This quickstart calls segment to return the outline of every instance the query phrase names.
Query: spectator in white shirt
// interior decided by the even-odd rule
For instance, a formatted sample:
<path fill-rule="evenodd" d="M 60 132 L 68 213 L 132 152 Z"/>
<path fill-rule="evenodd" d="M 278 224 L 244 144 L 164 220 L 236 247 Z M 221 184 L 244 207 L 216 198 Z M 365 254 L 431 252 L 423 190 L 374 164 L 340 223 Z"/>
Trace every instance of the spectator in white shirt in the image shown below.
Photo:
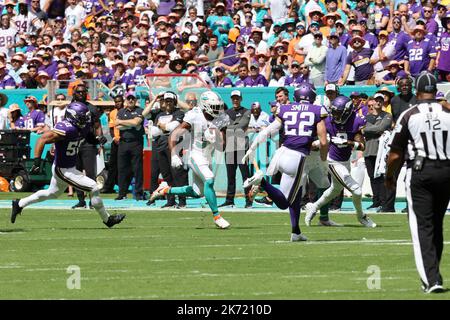
<path fill-rule="evenodd" d="M 260 131 L 269 125 L 269 115 L 263 111 L 261 109 L 260 103 L 258 102 L 254 102 L 251 107 L 251 116 L 248 128 L 249 131 L 258 132 Z"/>

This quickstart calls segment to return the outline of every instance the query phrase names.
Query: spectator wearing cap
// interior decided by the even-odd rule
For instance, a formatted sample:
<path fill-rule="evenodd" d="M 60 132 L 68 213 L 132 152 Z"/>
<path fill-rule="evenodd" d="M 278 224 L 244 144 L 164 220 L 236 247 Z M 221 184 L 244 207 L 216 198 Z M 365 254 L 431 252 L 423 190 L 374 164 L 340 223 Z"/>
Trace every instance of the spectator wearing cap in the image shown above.
<path fill-rule="evenodd" d="M 225 70 L 223 67 L 219 66 L 214 68 L 214 77 L 213 79 L 215 87 L 232 87 L 233 85 L 232 81 L 225 75 Z"/>
<path fill-rule="evenodd" d="M 119 194 L 115 200 L 122 200 L 126 198 L 133 176 L 135 180 L 135 200 L 144 200 L 143 187 L 143 165 L 142 158 L 144 129 L 142 123 L 144 119 L 142 115 L 142 109 L 137 106 L 137 98 L 134 92 L 129 92 L 126 96 L 126 101 L 124 107 L 118 110 L 115 123 L 115 127 L 120 130 L 120 137 L 118 149 L 118 176 Z"/>
<path fill-rule="evenodd" d="M 290 67 L 290 75 L 286 76 L 284 86 L 292 86 L 296 87 L 300 85 L 300 84 L 304 82 L 304 78 L 302 73 L 301 70 L 301 66 L 303 66 L 303 68 L 309 69 L 308 67 L 294 60 L 291 64 Z"/>
<path fill-rule="evenodd" d="M 39 68 L 39 71 L 44 71 L 52 78 L 54 77 L 57 71 L 57 62 L 53 60 L 53 56 L 48 53 L 46 53 L 42 55 L 42 64 Z"/>
<path fill-rule="evenodd" d="M 285 80 L 285 74 L 283 68 L 279 65 L 275 65 L 277 66 L 272 67 L 272 71 L 271 78 L 268 85 L 270 87 L 279 87 L 284 86 Z"/>
<path fill-rule="evenodd" d="M 122 61 L 116 61 L 113 65 L 113 75 L 109 84 L 109 87 L 112 88 L 117 85 L 121 85 L 126 87 L 127 89 L 130 84 L 130 77 L 126 74 L 126 66 L 124 62 Z"/>
<path fill-rule="evenodd" d="M 324 37 L 328 37 L 331 33 L 336 31 L 336 21 L 340 20 L 340 15 L 336 12 L 330 12 L 325 15 L 322 19 L 324 26 L 321 27 L 320 30 Z"/>
<path fill-rule="evenodd" d="M 24 118 L 21 112 L 21 109 L 17 103 L 10 105 L 9 109 L 6 109 L 0 106 L 0 110 L 7 110 L 8 112 L 8 120 L 9 128 L 14 130 L 15 129 L 25 129 Z M 1 128 L 1 130 L 5 129 L 7 128 Z"/>
<path fill-rule="evenodd" d="M 81 29 L 83 23 L 86 17 L 86 11 L 81 3 L 77 3 L 77 0 L 67 0 L 68 5 L 65 10 L 64 15 L 66 19 L 66 28 L 64 36 L 64 39 L 71 40 L 73 32 L 77 29 Z"/>
<path fill-rule="evenodd" d="M 425 30 L 425 38 L 430 40 L 431 42 L 436 43 L 438 40 L 436 35 L 430 32 L 427 31 L 429 30 L 426 30 L 426 20 L 422 18 L 420 18 L 416 20 L 416 26 L 418 26 L 420 25 L 424 27 L 426 31 Z"/>
<path fill-rule="evenodd" d="M 24 100 L 26 106 L 29 111 L 24 117 L 24 123 L 25 127 L 24 128 L 37 133 L 41 133 L 45 125 L 45 115 L 43 111 L 38 108 L 38 103 L 37 99 L 33 96 L 27 96 Z"/>
<path fill-rule="evenodd" d="M 170 73 L 170 69 L 168 63 L 169 57 L 166 51 L 162 50 L 159 50 L 157 54 L 158 61 L 154 69 L 154 73 L 159 74 L 166 74 Z"/>
<path fill-rule="evenodd" d="M 168 53 L 175 49 L 174 45 L 170 42 L 170 37 L 169 33 L 165 32 L 163 32 L 159 34 L 158 38 L 159 44 L 158 49 L 160 50 L 164 50 Z"/>
<path fill-rule="evenodd" d="M 9 70 L 9 75 L 13 78 L 17 85 L 20 85 L 22 81 L 20 77 L 20 73 L 23 71 L 26 71 L 26 67 L 24 66 L 24 62 L 25 60 L 23 56 L 18 54 L 15 54 L 11 59 L 11 67 Z"/>
<path fill-rule="evenodd" d="M 413 30 L 413 39 L 408 42 L 407 49 L 407 54 L 405 57 L 405 71 L 415 77 L 419 75 L 423 71 L 433 72 L 434 71 L 436 55 L 437 55 L 435 46 L 430 40 L 425 38 L 425 33 L 426 31 L 424 27 L 418 24 Z"/>
<path fill-rule="evenodd" d="M 248 132 L 259 132 L 265 128 L 270 124 L 269 120 L 269 116 L 266 112 L 262 111 L 261 106 L 259 102 L 254 102 L 251 106 L 250 110 L 251 114 L 248 129 L 247 133 Z"/>
<path fill-rule="evenodd" d="M 402 22 L 400 16 L 394 16 L 392 19 L 392 30 L 387 30 L 389 33 L 388 37 L 388 41 L 394 45 L 395 53 L 391 60 L 399 61 L 403 60 L 407 52 L 407 45 L 411 38 L 409 34 L 402 30 Z"/>
<path fill-rule="evenodd" d="M 198 52 L 200 43 L 199 44 L 199 40 L 198 36 L 194 35 L 191 35 L 189 38 L 189 48 L 191 52 L 192 56 L 196 56 Z"/>
<path fill-rule="evenodd" d="M 269 35 L 267 39 L 267 45 L 269 46 L 273 46 L 279 41 L 281 41 L 281 32 L 283 31 L 281 22 L 275 22 L 272 27 L 272 31 Z M 263 31 L 263 40 L 264 38 L 264 29 Z"/>
<path fill-rule="evenodd" d="M 378 33 L 379 44 L 375 49 L 371 57 L 370 63 L 374 65 L 375 77 L 375 81 L 381 80 L 385 76 L 387 72 L 385 68 L 393 58 L 395 54 L 395 48 L 393 44 L 388 41 L 388 35 L 387 31 L 383 30 Z"/>
<path fill-rule="evenodd" d="M 12 89 L 16 88 L 16 83 L 14 79 L 14 78 L 9 75 L 5 65 L 4 63 L 0 62 L 0 89 Z"/>
<path fill-rule="evenodd" d="M 338 0 L 327 0 L 323 1 L 325 2 L 326 11 L 324 12 L 331 13 L 335 13 L 339 15 L 341 20 L 344 23 L 346 23 L 348 19 L 346 13 L 342 10 L 340 6 L 338 6 Z"/>
<path fill-rule="evenodd" d="M 316 86 L 323 86 L 325 79 L 324 80 L 325 70 L 325 60 L 327 52 L 327 47 L 323 45 L 323 36 L 321 32 L 314 33 L 314 42 L 312 46 L 308 51 L 308 53 L 305 58 L 304 65 L 310 67 L 310 76 L 309 78 L 310 82 Z"/>
<path fill-rule="evenodd" d="M 138 58 L 138 65 L 136 70 L 134 74 L 133 75 L 133 84 L 136 86 L 140 86 L 144 84 L 145 79 L 146 75 L 153 73 L 154 73 L 152 68 L 148 66 L 148 59 L 147 55 L 143 54 L 140 54 Z"/>
<path fill-rule="evenodd" d="M 95 66 L 95 70 L 93 74 L 93 79 L 96 79 L 102 81 L 105 85 L 109 86 L 110 83 L 112 79 L 113 75 L 112 71 L 107 67 L 106 68 L 105 61 L 101 60 L 97 62 Z"/>
<path fill-rule="evenodd" d="M 339 80 L 343 74 L 345 69 L 347 56 L 347 50 L 344 46 L 339 44 L 339 35 L 336 33 L 331 33 L 328 41 L 330 45 L 326 53 L 325 74 L 325 82 L 326 84 L 330 83 L 334 84 L 338 83 Z"/>
<path fill-rule="evenodd" d="M 346 48 L 348 47 L 348 43 L 351 37 L 351 36 L 347 31 L 346 27 L 343 21 L 342 20 L 338 20 L 335 24 L 336 28 L 336 33 L 337 33 L 339 37 L 339 41 L 340 45 L 342 45 Z"/>
<path fill-rule="evenodd" d="M 318 6 L 319 1 L 313 0 L 311 1 L 310 1 L 313 6 L 311 8 L 308 12 L 308 16 L 307 21 L 310 26 L 312 22 L 317 22 L 320 26 L 322 23 L 321 24 L 322 21 L 321 20 L 324 15 L 323 11 L 324 11 L 321 6 L 323 6 L 322 2 L 320 7 L 319 4 Z M 305 8 L 305 12 L 306 14 L 306 10 Z"/>
<path fill-rule="evenodd" d="M 251 63 L 250 66 L 250 73 L 248 77 L 244 80 L 244 83 L 245 87 L 266 87 L 268 86 L 268 82 L 266 78 L 261 74 L 260 75 L 259 64 L 257 63 Z"/>
<path fill-rule="evenodd" d="M 20 71 L 19 74 L 21 80 L 20 84 L 18 88 L 27 89 L 36 89 L 38 86 L 36 79 L 32 78 L 29 74 L 28 70 L 25 68 Z"/>
<path fill-rule="evenodd" d="M 382 94 L 383 96 L 383 111 L 388 112 L 386 113 L 392 114 L 391 105 L 390 103 L 392 98 L 395 96 L 395 93 L 391 91 L 388 87 L 383 87 L 376 92 L 378 94 Z"/>
<path fill-rule="evenodd" d="M 227 126 L 226 135 L 225 157 L 227 173 L 227 183 L 228 183 L 226 199 L 224 203 L 219 206 L 220 207 L 234 206 L 234 200 L 236 189 L 236 172 L 239 166 L 243 182 L 249 177 L 249 169 L 248 164 L 243 164 L 240 160 L 247 151 L 249 142 L 246 135 L 252 111 L 242 106 L 242 93 L 238 90 L 233 90 L 231 93 L 232 108 L 225 111 L 233 122 Z M 249 209 L 252 205 L 252 200 L 249 195 L 250 188 L 245 189 L 246 202 L 245 207 Z"/>
<path fill-rule="evenodd" d="M 37 73 L 36 80 L 38 83 L 38 84 L 37 88 L 42 89 L 47 89 L 47 85 L 49 80 L 51 79 L 47 72 L 43 71 L 40 71 Z"/>
<path fill-rule="evenodd" d="M 435 19 L 438 25 L 437 39 L 440 39 L 442 35 L 442 33 L 446 30 L 444 26 L 443 25 L 442 20 L 447 14 L 447 7 L 441 3 L 439 4 L 437 4 L 437 13 L 435 17 Z"/>
<path fill-rule="evenodd" d="M 315 21 L 313 21 L 310 25 L 308 29 L 308 33 L 303 36 L 300 40 L 298 44 L 298 49 L 302 51 L 305 57 L 312 46 L 315 40 L 314 39 L 314 34 L 318 32 L 319 32 L 319 23 Z"/>
<path fill-rule="evenodd" d="M 206 20 L 206 24 L 208 28 L 210 28 L 215 35 L 218 36 L 219 42 L 219 46 L 223 46 L 227 44 L 228 37 L 228 33 L 232 27 L 233 28 L 234 24 L 231 17 L 225 14 L 225 5 L 221 2 L 217 2 L 215 9 L 215 15 L 209 16 Z"/>
<path fill-rule="evenodd" d="M 287 51 L 290 61 L 295 60 L 300 63 L 303 63 L 304 59 L 306 55 L 303 51 L 303 50 L 299 45 L 301 40 L 305 33 L 305 23 L 303 22 L 298 22 L 296 26 L 296 33 L 294 38 L 290 40 Z"/>
<path fill-rule="evenodd" d="M 375 80 L 375 84 L 379 86 L 379 85 L 384 84 L 391 85 L 395 84 L 398 79 L 408 77 L 408 76 L 405 71 L 401 69 L 401 65 L 403 65 L 403 61 L 400 62 L 393 60 L 385 67 L 387 72 L 384 77 L 380 80 Z"/>
<path fill-rule="evenodd" d="M 291 18 L 287 18 L 283 25 L 284 29 L 285 30 L 281 32 L 280 36 L 281 40 L 287 40 L 289 41 L 295 38 L 296 28 L 295 19 Z"/>
<path fill-rule="evenodd" d="M 437 52 L 438 50 L 436 61 L 437 70 L 439 74 L 439 81 L 445 81 L 450 82 L 450 12 L 445 15 L 445 16 L 441 18 L 442 24 L 445 31 L 441 35 L 439 41 L 436 46 Z"/>
<path fill-rule="evenodd" d="M 263 18 L 263 26 L 261 27 L 262 33 L 262 39 L 267 42 L 269 38 L 273 32 L 273 27 L 272 29 L 273 23 L 273 21 L 271 16 L 269 15 L 265 15 Z"/>
<path fill-rule="evenodd" d="M 256 52 L 259 53 L 268 54 L 268 46 L 266 42 L 262 40 L 262 30 L 259 28 L 254 28 L 252 29 L 251 38 L 254 43 L 256 47 Z"/>
<path fill-rule="evenodd" d="M 354 36 L 349 43 L 353 50 L 354 51 L 349 52 L 347 57 L 345 70 L 341 78 L 338 83 L 338 85 L 344 85 L 346 82 L 350 72 L 351 67 L 353 66 L 355 71 L 355 85 L 367 85 L 371 80 L 373 76 L 374 72 L 373 66 L 370 62 L 370 58 L 372 55 L 372 50 L 364 47 L 365 41 L 362 37 L 358 36 Z"/>

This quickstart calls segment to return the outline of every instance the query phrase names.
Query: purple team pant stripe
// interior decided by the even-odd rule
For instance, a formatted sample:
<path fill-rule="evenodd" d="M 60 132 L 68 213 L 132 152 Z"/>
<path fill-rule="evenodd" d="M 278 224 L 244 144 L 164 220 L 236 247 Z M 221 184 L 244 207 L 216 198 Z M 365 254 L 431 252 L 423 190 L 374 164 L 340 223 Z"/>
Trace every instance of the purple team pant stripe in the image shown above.
<path fill-rule="evenodd" d="M 82 191 L 91 192 L 92 190 L 91 188 L 84 186 L 81 185 L 66 177 L 64 175 L 61 170 L 57 167 L 55 167 L 55 172 L 58 177 L 67 183 L 78 189 Z"/>
<path fill-rule="evenodd" d="M 302 183 L 301 179 L 305 161 L 305 157 L 301 155 L 301 158 L 295 179 L 292 187 L 287 200 L 291 206 L 295 200 L 300 189 L 301 189 Z"/>
<path fill-rule="evenodd" d="M 333 175 L 338 181 L 342 186 L 350 192 L 353 193 L 352 191 L 345 183 L 341 178 L 337 172 L 332 164 L 329 164 L 329 167 L 330 171 Z"/>

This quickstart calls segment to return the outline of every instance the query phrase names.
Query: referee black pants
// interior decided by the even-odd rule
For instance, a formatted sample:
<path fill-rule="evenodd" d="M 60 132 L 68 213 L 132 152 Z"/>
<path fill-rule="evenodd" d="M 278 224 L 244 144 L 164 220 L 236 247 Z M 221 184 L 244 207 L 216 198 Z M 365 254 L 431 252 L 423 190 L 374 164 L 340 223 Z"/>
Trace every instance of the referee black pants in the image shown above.
<path fill-rule="evenodd" d="M 108 192 L 112 192 L 114 191 L 114 187 L 117 182 L 118 172 L 118 144 L 113 141 L 111 142 L 110 155 L 108 165 L 108 176 L 104 186 L 104 191 Z"/>
<path fill-rule="evenodd" d="M 406 178 L 407 198 L 408 204 L 409 222 L 412 239 L 417 270 L 424 285 L 430 287 L 436 284 L 442 284 L 442 279 L 439 268 L 443 250 L 443 220 L 450 198 L 450 161 L 438 161 L 426 160 L 422 170 L 417 172 L 408 167 Z"/>
<path fill-rule="evenodd" d="M 120 139 L 118 151 L 118 174 L 119 192 L 119 196 L 126 196 L 132 179 L 134 176 L 135 183 L 134 187 L 135 197 L 138 199 L 143 196 L 143 141 L 126 142 Z"/>
<path fill-rule="evenodd" d="M 242 181 L 245 181 L 249 176 L 249 168 L 248 164 L 242 164 L 242 159 L 246 151 L 240 150 L 238 151 L 230 152 L 225 154 L 226 167 L 227 173 L 227 181 L 228 183 L 226 199 L 227 202 L 234 202 L 234 200 L 236 189 L 236 173 L 238 166 L 241 173 Z M 244 190 L 246 198 L 247 200 L 250 187 L 249 187 Z"/>

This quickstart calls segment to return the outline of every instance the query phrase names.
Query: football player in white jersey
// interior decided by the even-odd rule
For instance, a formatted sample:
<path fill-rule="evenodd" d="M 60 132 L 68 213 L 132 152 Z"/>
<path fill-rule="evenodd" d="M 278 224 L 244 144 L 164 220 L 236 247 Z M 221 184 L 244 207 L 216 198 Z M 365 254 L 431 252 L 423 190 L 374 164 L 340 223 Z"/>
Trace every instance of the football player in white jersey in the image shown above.
<path fill-rule="evenodd" d="M 212 153 L 215 148 L 222 148 L 224 140 L 223 134 L 220 130 L 226 126 L 226 117 L 221 116 L 224 112 L 224 102 L 217 94 L 211 91 L 206 91 L 201 94 L 197 106 L 185 114 L 183 121 L 172 133 L 169 139 L 169 148 L 171 152 L 171 163 L 172 167 L 181 167 L 183 164 L 180 154 L 180 148 L 189 149 L 189 155 L 187 164 L 193 172 L 193 184 L 181 187 L 173 187 L 161 184 L 153 193 L 150 200 L 154 200 L 163 197 L 168 194 L 189 196 L 197 198 L 204 195 L 209 206 L 213 214 L 214 221 L 217 227 L 225 229 L 231 225 L 220 215 L 217 204 L 217 200 L 215 191 L 213 187 L 214 183 L 214 174 L 212 170 L 211 161 Z M 177 143 L 183 135 L 184 145 Z M 187 140 L 190 146 L 185 146 Z M 190 140 L 187 133 L 190 132 Z"/>

